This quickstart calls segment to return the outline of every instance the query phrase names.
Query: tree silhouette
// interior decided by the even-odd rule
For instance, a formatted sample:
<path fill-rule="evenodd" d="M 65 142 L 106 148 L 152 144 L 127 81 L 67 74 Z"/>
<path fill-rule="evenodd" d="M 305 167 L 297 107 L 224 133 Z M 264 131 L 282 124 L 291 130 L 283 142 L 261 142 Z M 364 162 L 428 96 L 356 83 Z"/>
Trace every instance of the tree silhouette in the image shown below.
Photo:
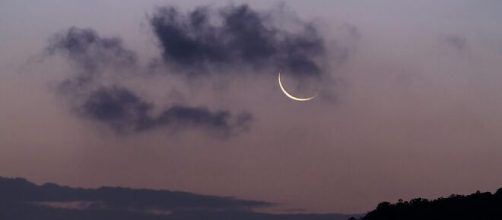
<path fill-rule="evenodd" d="M 487 192 L 483 193 L 479 191 L 470 195 L 464 196 L 452 194 L 447 198 L 440 198 L 430 201 L 422 198 L 418 198 L 407 201 L 399 200 L 394 204 L 387 202 L 383 202 L 377 205 L 376 209 L 368 213 L 359 220 L 437 220 L 449 219 L 460 220 L 498 220 L 502 219 L 502 187 L 494 194 Z M 356 220 L 356 218 L 351 218 L 351 220 Z"/>

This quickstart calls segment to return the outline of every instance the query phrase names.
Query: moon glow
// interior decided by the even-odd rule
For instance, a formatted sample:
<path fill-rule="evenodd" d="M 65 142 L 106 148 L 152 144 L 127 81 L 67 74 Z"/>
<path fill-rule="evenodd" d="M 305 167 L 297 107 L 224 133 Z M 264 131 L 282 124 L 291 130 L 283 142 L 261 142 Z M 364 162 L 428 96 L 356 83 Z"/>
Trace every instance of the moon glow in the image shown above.
<path fill-rule="evenodd" d="M 308 101 L 314 99 L 317 95 L 305 98 L 297 97 L 294 96 L 287 92 L 287 91 L 282 84 L 281 79 L 281 74 L 279 71 L 278 78 L 278 83 L 280 88 L 285 95 L 289 98 L 293 100 L 303 102 Z"/>

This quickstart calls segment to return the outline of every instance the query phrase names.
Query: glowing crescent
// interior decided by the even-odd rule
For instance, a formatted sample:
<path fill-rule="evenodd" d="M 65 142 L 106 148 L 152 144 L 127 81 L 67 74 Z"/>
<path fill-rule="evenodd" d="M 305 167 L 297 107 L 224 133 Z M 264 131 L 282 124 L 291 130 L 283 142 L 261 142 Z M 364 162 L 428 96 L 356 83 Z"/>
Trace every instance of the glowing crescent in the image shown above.
<path fill-rule="evenodd" d="M 281 80 L 281 75 L 279 71 L 278 78 L 278 83 L 283 93 L 289 98 L 296 101 L 308 101 L 313 99 L 317 96 L 314 96 L 306 98 L 302 98 L 296 97 L 287 92 L 285 88 L 283 86 Z"/>

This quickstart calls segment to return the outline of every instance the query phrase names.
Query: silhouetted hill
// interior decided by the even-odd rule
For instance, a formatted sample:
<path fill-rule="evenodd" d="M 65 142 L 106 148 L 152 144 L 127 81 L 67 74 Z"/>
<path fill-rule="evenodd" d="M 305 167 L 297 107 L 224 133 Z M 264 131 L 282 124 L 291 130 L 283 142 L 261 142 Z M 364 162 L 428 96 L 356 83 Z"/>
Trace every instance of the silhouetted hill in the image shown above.
<path fill-rule="evenodd" d="M 447 198 L 440 198 L 435 200 L 429 201 L 425 199 L 419 198 L 408 201 L 400 201 L 394 204 L 387 202 L 383 202 L 378 205 L 376 209 L 370 212 L 360 220 L 441 220 L 502 220 L 502 187 L 494 194 L 487 192 L 483 193 L 479 192 L 466 196 L 456 195 L 452 195 Z"/>
<path fill-rule="evenodd" d="M 268 202 L 243 200 L 230 197 L 224 197 L 201 195 L 191 193 L 162 190 L 135 189 L 116 187 L 103 187 L 96 189 L 73 188 L 50 183 L 42 185 L 37 185 L 21 178 L 0 178 L 0 220 L 30 220 L 34 219 L 41 220 L 126 220 L 211 220 L 224 219 L 247 220 L 345 220 L 350 216 L 335 214 L 270 214 L 257 212 L 253 209 L 274 206 Z"/>
<path fill-rule="evenodd" d="M 65 187 L 50 183 L 39 186 L 20 178 L 12 179 L 0 178 L 0 200 L 31 202 L 39 201 L 50 202 L 61 202 L 80 201 L 85 202 L 99 201 L 115 208 L 124 208 L 131 207 L 140 208 L 153 207 L 161 209 L 204 209 L 208 208 L 219 209 L 244 209 L 262 207 L 272 205 L 264 202 L 240 200 L 226 197 L 206 196 L 183 192 L 163 191 L 156 190 L 134 189 L 115 187 L 104 187 L 96 189 L 86 189 Z"/>

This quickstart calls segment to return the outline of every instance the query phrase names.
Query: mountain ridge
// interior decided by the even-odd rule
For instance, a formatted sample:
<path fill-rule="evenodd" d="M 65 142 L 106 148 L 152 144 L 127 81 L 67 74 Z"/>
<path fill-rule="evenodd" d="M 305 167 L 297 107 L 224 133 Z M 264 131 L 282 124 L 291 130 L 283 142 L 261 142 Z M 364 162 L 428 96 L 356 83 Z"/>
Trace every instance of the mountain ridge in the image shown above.
<path fill-rule="evenodd" d="M 123 187 L 113 187 L 105 186 L 97 188 L 87 188 L 64 186 L 53 183 L 36 184 L 19 177 L 10 178 L 0 177 L 0 219 L 7 219 L 26 220 L 30 219 L 49 220 L 63 220 L 67 219 L 78 220 L 105 220 L 116 219 L 127 220 L 131 219 L 152 220 L 190 220 L 201 219 L 214 220 L 218 219 L 259 220 L 345 220 L 355 215 L 302 213 L 298 214 L 274 214 L 255 211 L 258 208 L 271 207 L 277 204 L 262 201 L 244 200 L 232 197 L 223 197 L 197 194 L 188 192 L 164 190 L 138 189 Z"/>

